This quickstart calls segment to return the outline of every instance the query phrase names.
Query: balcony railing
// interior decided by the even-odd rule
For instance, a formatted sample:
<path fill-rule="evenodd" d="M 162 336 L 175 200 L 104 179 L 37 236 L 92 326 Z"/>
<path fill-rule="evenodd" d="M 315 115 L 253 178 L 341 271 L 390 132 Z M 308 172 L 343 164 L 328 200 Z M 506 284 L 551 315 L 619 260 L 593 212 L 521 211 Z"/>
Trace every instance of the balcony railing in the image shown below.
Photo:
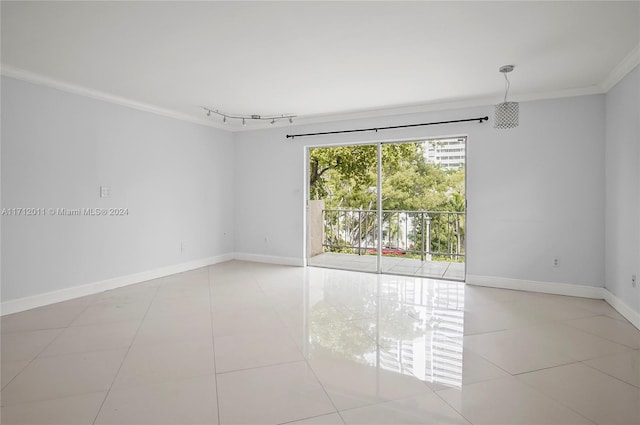
<path fill-rule="evenodd" d="M 323 248 L 325 252 L 343 252 L 362 255 L 376 254 L 378 245 L 382 246 L 382 255 L 400 255 L 419 258 L 424 261 L 445 261 L 464 262 L 465 216 L 465 212 L 434 211 L 382 210 L 382 238 L 379 242 L 377 211 L 358 209 L 323 209 Z"/>

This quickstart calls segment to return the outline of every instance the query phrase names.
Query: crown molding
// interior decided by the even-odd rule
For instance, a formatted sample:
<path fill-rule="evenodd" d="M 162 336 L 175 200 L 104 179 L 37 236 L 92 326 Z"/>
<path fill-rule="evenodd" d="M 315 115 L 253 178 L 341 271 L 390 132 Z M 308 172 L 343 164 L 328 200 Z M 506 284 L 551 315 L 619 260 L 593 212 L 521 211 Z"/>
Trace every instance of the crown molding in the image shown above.
<path fill-rule="evenodd" d="M 30 83 L 36 84 L 52 88 L 69 93 L 87 97 L 127 107 L 141 111 L 147 112 L 166 117 L 197 124 L 220 129 L 226 129 L 211 120 L 196 118 L 190 115 L 163 108 L 150 104 L 141 102 L 100 91 L 91 89 L 78 85 L 69 83 L 11 66 L 1 65 L 0 70 L 1 75 Z"/>
<path fill-rule="evenodd" d="M 448 102 L 414 105 L 401 107 L 378 109 L 363 111 L 350 111 L 333 114 L 327 114 L 297 117 L 293 125 L 294 126 L 351 120 L 384 117 L 453 110 L 492 106 L 501 101 L 502 98 L 496 97 L 482 97 L 471 99 Z M 533 93 L 510 96 L 510 99 L 520 102 L 525 102 L 573 97 L 600 94 L 604 93 L 600 86 L 595 85 L 591 87 L 544 92 Z M 256 129 L 250 129 L 240 128 L 233 131 L 250 131 Z"/>
<path fill-rule="evenodd" d="M 208 119 L 204 116 L 199 118 L 186 114 L 145 103 L 61 81 L 15 67 L 2 65 L 0 69 L 0 73 L 4 76 L 57 89 L 62 91 L 124 106 L 134 109 L 231 132 L 255 131 L 274 127 L 270 126 L 258 127 L 252 126 L 234 127 Z M 494 96 L 444 102 L 411 105 L 387 108 L 303 116 L 296 117 L 294 123 L 286 126 L 296 126 L 341 121 L 403 115 L 491 106 L 502 99 Z M 604 84 L 587 87 L 554 91 L 514 95 L 510 97 L 515 101 L 524 102 L 599 94 L 605 93 Z M 630 54 L 624 63 L 632 63 L 640 58 L 640 46 L 635 50 L 637 58 Z M 623 78 L 633 67 L 630 67 L 616 82 Z M 620 64 L 615 69 L 625 69 Z"/>
<path fill-rule="evenodd" d="M 635 68 L 640 65 L 640 42 L 632 51 L 627 54 L 623 60 L 615 67 L 603 81 L 601 85 L 603 92 L 607 92 L 610 90 L 620 81 Z"/>

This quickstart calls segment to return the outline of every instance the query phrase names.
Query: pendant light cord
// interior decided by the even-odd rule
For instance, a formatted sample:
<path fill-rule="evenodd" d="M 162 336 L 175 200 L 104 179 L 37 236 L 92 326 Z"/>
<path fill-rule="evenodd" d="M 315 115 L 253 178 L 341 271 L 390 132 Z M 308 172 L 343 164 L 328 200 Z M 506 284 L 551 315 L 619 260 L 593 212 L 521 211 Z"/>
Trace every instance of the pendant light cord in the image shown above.
<path fill-rule="evenodd" d="M 505 92 L 504 101 L 506 104 L 507 100 L 507 95 L 509 91 L 510 87 L 510 83 L 507 76 L 507 72 L 503 73 L 505 80 Z"/>

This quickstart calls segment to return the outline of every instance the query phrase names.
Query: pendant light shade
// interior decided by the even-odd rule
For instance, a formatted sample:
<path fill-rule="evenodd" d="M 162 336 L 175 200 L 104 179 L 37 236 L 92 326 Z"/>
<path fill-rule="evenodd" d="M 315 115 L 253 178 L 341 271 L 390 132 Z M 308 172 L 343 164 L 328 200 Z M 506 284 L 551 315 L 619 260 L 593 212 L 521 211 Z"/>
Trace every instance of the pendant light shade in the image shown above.
<path fill-rule="evenodd" d="M 507 95 L 510 87 L 510 83 L 507 77 L 507 73 L 513 71 L 514 67 L 513 65 L 506 65 L 499 68 L 499 71 L 504 74 L 505 82 L 505 91 L 504 102 L 495 105 L 494 128 L 501 129 L 508 129 L 518 127 L 519 123 L 519 102 L 507 102 Z"/>
<path fill-rule="evenodd" d="M 519 125 L 519 103 L 515 102 L 503 102 L 495 105 L 495 111 L 494 128 L 501 129 L 505 129 L 514 128 Z"/>

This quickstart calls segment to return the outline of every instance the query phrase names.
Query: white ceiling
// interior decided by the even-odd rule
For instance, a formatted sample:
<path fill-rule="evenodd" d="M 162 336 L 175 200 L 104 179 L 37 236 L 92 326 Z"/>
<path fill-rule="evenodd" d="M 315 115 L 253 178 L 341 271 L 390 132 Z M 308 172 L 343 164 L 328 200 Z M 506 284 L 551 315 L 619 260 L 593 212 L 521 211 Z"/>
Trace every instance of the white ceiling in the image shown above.
<path fill-rule="evenodd" d="M 2 1 L 2 74 L 46 83 L 195 121 L 204 120 L 203 105 L 232 114 L 297 114 L 297 123 L 334 119 L 338 116 L 372 115 L 455 104 L 496 101 L 503 96 L 504 80 L 497 68 L 506 64 L 517 65 L 511 76 L 513 100 L 603 92 L 625 63 L 636 60 L 640 38 L 640 2 L 591 1 L 505 2 L 468 1 L 422 2 L 318 2 L 164 1 L 58 2 Z M 236 123 L 224 127 L 231 130 L 243 128 Z"/>

